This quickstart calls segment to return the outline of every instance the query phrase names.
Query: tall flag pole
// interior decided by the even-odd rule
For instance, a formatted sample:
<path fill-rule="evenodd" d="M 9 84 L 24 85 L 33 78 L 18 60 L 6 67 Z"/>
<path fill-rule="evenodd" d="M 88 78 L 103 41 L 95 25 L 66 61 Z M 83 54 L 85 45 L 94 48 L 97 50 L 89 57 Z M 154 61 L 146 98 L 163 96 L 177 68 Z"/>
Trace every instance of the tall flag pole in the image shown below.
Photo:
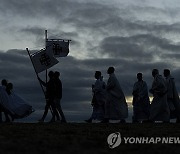
<path fill-rule="evenodd" d="M 32 54 L 31 55 L 27 47 L 26 49 L 27 51 L 31 61 L 37 77 L 38 77 L 38 73 L 42 73 L 40 72 L 46 71 L 46 84 L 47 82 L 47 70 L 58 63 L 59 61 L 55 58 L 62 57 L 66 57 L 69 53 L 69 44 L 71 40 L 59 39 L 48 39 L 47 32 L 47 30 L 45 30 L 45 49 L 43 49 Z M 40 82 L 40 85 L 42 89 L 44 94 L 45 94 L 45 91 Z"/>

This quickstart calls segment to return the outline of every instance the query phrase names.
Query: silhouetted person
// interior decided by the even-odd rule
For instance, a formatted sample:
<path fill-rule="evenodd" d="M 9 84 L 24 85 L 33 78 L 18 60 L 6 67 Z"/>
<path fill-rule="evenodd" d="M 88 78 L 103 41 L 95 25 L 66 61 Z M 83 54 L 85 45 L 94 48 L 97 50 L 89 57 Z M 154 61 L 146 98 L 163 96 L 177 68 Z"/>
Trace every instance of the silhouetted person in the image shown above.
<path fill-rule="evenodd" d="M 5 116 L 5 122 L 10 122 L 10 119 L 7 112 L 4 107 L 1 106 L 1 111 L 3 111 Z M 1 82 L 2 86 L 4 89 L 5 90 L 7 90 L 8 84 L 7 80 L 5 79 L 4 78 Z M 2 112 L 0 115 L 1 116 L 0 120 L 2 123 Z M 14 120 L 13 117 L 12 120 Z"/>
<path fill-rule="evenodd" d="M 4 89 L 6 89 L 6 87 L 8 83 L 6 79 L 3 79 L 1 82 L 1 84 Z M 2 116 L 3 108 L 4 107 L 0 106 L 0 124 L 2 121 Z"/>
<path fill-rule="evenodd" d="M 167 101 L 169 106 L 170 112 L 170 118 L 175 119 L 173 118 L 177 118 L 177 122 L 180 122 L 180 101 L 178 93 L 176 87 L 174 79 L 174 77 L 172 77 L 169 69 L 164 69 L 164 75 L 167 87 Z"/>
<path fill-rule="evenodd" d="M 109 67 L 107 71 L 107 74 L 109 74 L 109 78 L 107 83 L 106 90 L 107 98 L 105 106 L 105 119 L 101 122 L 106 123 L 110 121 L 108 120 L 120 120 L 120 123 L 124 123 L 126 122 L 125 120 L 128 116 L 128 108 L 124 94 L 116 77 L 114 73 L 115 70 L 114 67 Z"/>
<path fill-rule="evenodd" d="M 133 89 L 133 104 L 132 102 L 133 106 L 133 116 L 132 118 L 133 122 L 140 122 L 144 120 L 148 120 L 149 119 L 150 107 L 150 103 L 148 93 L 148 89 L 147 85 L 145 81 L 143 81 L 143 77 L 142 73 L 138 73 L 137 76 L 138 81 L 136 82 L 135 83 Z"/>
<path fill-rule="evenodd" d="M 7 84 L 7 80 L 5 79 L 4 78 L 1 82 L 2 87 L 5 89 L 6 89 Z M 4 107 L 0 106 L 0 124 L 2 121 L 2 116 L 3 108 Z"/>
<path fill-rule="evenodd" d="M 105 113 L 104 109 L 105 101 L 106 101 L 105 94 L 105 86 L 106 88 L 105 82 L 104 82 L 100 71 L 96 71 L 94 76 L 96 80 L 95 84 L 93 85 L 92 86 L 92 92 L 93 94 L 92 103 L 91 103 L 93 107 L 93 112 L 90 118 L 91 119 L 85 120 L 85 121 L 89 123 L 91 123 L 93 119 L 94 120 L 98 120 L 100 121 L 104 120 L 104 113 Z"/>
<path fill-rule="evenodd" d="M 55 89 L 55 99 L 54 99 L 57 111 L 58 111 L 61 117 L 61 121 L 62 123 L 66 123 L 66 120 L 63 112 L 61 106 L 62 92 L 62 83 L 59 77 L 60 77 L 60 73 L 56 71 L 54 74 Z"/>
<path fill-rule="evenodd" d="M 53 114 L 51 121 L 49 122 L 55 122 L 55 115 L 57 119 L 57 120 L 61 120 L 60 119 L 58 112 L 57 112 L 54 100 L 55 100 L 55 89 L 54 76 L 54 72 L 52 71 L 51 71 L 48 73 L 49 79 L 50 80 L 46 83 L 43 81 L 38 77 L 38 79 L 41 83 L 42 85 L 46 87 L 46 103 L 45 110 L 43 116 L 39 121 L 41 122 L 45 122 L 44 121 L 47 115 L 48 111 L 50 108 L 51 106 L 52 110 L 52 116 Z"/>
<path fill-rule="evenodd" d="M 152 84 L 152 87 L 149 92 L 153 94 L 153 98 L 150 109 L 150 117 L 149 119 L 153 122 L 158 121 L 169 122 L 170 118 L 170 114 L 169 107 L 167 101 L 167 89 L 165 81 L 161 75 L 159 75 L 159 71 L 157 69 L 153 69 L 152 74 L 152 75 L 154 78 L 154 80 Z"/>
<path fill-rule="evenodd" d="M 3 87 L 4 85 L 5 89 L 8 83 L 6 79 L 3 79 L 1 82 L 1 83 Z"/>
<path fill-rule="evenodd" d="M 13 84 L 12 83 L 8 83 L 6 87 L 6 91 L 8 94 L 9 96 L 12 92 L 13 88 Z"/>

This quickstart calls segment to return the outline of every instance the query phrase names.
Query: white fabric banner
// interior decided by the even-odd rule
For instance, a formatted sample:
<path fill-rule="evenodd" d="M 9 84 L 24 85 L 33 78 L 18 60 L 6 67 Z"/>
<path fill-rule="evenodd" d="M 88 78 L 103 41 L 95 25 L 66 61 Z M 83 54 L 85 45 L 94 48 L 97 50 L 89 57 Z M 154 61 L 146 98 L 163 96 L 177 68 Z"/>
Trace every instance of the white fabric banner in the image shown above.
<path fill-rule="evenodd" d="M 69 42 L 61 41 L 59 41 L 55 40 L 57 41 L 50 40 L 52 41 L 47 40 L 49 41 L 46 41 L 46 49 L 48 53 L 52 54 L 56 57 L 66 57 L 68 55 L 69 51 Z"/>
<path fill-rule="evenodd" d="M 41 50 L 43 51 L 38 52 L 31 56 L 33 64 L 34 64 L 35 69 L 37 73 L 39 73 L 45 70 L 50 68 L 59 62 L 57 59 L 52 56 L 54 55 L 50 55 L 47 51 L 46 53 L 46 50 Z"/>

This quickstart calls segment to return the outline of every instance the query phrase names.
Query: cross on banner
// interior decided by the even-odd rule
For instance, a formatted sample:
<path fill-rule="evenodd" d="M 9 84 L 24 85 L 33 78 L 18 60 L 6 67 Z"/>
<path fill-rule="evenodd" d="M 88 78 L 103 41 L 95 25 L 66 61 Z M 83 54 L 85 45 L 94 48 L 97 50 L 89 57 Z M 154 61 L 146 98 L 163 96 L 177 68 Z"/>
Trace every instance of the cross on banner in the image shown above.
<path fill-rule="evenodd" d="M 51 60 L 49 56 L 45 53 L 41 55 L 40 59 L 39 59 L 41 64 L 47 66 L 49 66 L 51 64 Z"/>
<path fill-rule="evenodd" d="M 62 53 L 62 48 L 59 44 L 53 43 L 53 52 L 55 56 L 58 55 L 60 55 L 61 51 Z"/>
<path fill-rule="evenodd" d="M 55 41 L 47 40 L 46 43 L 46 49 L 47 53 L 48 53 L 56 57 L 66 57 L 68 55 L 69 51 L 69 42 L 63 41 Z"/>
<path fill-rule="evenodd" d="M 46 52 L 46 50 L 42 50 L 42 51 L 36 53 L 32 56 L 31 57 L 33 63 L 35 68 L 36 72 L 39 73 L 50 68 L 59 62 L 56 58 L 53 57 L 53 55 L 51 55 Z"/>

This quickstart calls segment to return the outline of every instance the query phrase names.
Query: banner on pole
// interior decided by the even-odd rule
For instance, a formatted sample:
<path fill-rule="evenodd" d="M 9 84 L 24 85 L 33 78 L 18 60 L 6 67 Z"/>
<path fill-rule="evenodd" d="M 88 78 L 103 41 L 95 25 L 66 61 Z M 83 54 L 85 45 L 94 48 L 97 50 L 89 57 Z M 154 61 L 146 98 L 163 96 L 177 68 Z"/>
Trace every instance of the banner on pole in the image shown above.
<path fill-rule="evenodd" d="M 32 61 L 34 65 L 36 72 L 39 73 L 50 68 L 55 65 L 59 62 L 55 57 L 52 57 L 54 56 L 46 52 L 46 50 L 41 50 L 41 51 L 36 53 L 31 56 Z"/>
<path fill-rule="evenodd" d="M 56 57 L 66 57 L 68 55 L 69 51 L 69 40 L 68 42 L 57 40 L 47 40 L 46 43 L 46 52 L 50 53 L 48 54 L 53 54 L 55 58 Z"/>

